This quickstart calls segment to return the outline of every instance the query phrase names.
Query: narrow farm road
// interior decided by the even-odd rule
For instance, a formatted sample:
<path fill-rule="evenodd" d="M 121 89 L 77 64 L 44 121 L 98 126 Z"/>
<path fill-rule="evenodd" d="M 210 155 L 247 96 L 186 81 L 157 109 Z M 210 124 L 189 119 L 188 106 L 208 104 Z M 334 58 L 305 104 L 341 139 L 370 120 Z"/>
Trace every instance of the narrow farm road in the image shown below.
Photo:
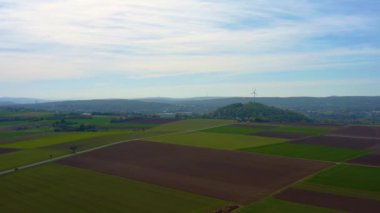
<path fill-rule="evenodd" d="M 151 136 L 144 137 L 132 139 L 119 141 L 114 143 L 104 145 L 80 151 L 78 151 L 74 154 L 69 154 L 41 161 L 34 163 L 28 164 L 11 169 L 0 171 L 0 176 L 3 175 L 11 173 L 30 168 L 48 163 L 56 161 L 70 157 L 74 155 L 77 155 L 108 147 L 123 143 L 124 143 L 137 140 L 146 140 L 150 138 L 162 136 L 166 136 L 182 134 L 190 133 L 204 130 L 225 126 L 229 124 L 224 124 L 222 125 L 210 126 L 210 127 L 198 129 L 189 130 L 177 132 Z"/>

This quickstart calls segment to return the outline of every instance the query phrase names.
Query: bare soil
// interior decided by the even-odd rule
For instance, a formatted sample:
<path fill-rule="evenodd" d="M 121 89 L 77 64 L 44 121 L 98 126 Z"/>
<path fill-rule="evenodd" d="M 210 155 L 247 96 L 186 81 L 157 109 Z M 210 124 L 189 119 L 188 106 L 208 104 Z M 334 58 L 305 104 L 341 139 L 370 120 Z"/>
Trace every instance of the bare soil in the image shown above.
<path fill-rule="evenodd" d="M 62 160 L 61 163 L 82 168 L 89 169 L 108 174 L 146 182 L 221 199 L 233 201 L 242 204 L 247 204 L 256 200 L 295 181 L 332 164 L 328 163 L 271 156 L 265 156 L 248 153 L 219 150 L 141 141 L 134 141 L 94 151 Z"/>
<path fill-rule="evenodd" d="M 348 135 L 351 136 L 358 136 L 367 137 L 380 138 L 380 127 L 372 126 L 347 126 L 333 131 L 334 134 Z"/>
<path fill-rule="evenodd" d="M 0 154 L 3 154 L 17 151 L 19 150 L 17 149 L 3 148 L 0 148 Z"/>
<path fill-rule="evenodd" d="M 364 138 L 350 137 L 328 136 L 320 136 L 316 137 L 312 137 L 299 140 L 292 141 L 291 143 L 302 144 L 306 144 L 319 145 L 337 147 L 347 148 L 358 149 L 367 149 L 379 144 L 380 144 L 380 139 Z"/>
<path fill-rule="evenodd" d="M 367 165 L 380 166 L 380 155 L 378 154 L 371 154 L 373 155 L 369 155 L 365 156 L 350 160 L 349 162 L 354 163 L 362 164 Z"/>
<path fill-rule="evenodd" d="M 282 200 L 300 203 L 304 204 L 317 206 L 326 208 L 340 210 L 349 212 L 372 213 L 376 213 L 380 212 L 380 202 L 375 200 L 364 199 L 338 195 L 329 194 L 329 193 L 316 192 L 299 189 L 290 188 L 274 196 Z"/>

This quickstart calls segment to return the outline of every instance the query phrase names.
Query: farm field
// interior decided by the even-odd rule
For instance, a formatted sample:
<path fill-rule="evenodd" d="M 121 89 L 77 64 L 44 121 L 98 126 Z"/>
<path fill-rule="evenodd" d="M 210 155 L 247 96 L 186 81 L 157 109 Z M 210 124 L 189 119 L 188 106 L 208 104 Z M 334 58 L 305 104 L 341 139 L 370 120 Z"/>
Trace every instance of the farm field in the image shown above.
<path fill-rule="evenodd" d="M 378 181 L 380 177 L 380 168 L 350 165 L 337 165 L 310 177 L 277 193 L 272 196 L 254 203 L 246 207 L 242 208 L 240 212 L 329 212 L 378 212 L 380 209 L 380 182 Z"/>
<path fill-rule="evenodd" d="M 346 126 L 348 127 L 340 128 L 332 132 L 332 134 L 338 135 L 353 136 L 375 138 L 380 138 L 380 126 Z"/>
<path fill-rule="evenodd" d="M 348 162 L 353 163 L 354 163 L 366 165 L 379 166 L 380 168 L 380 155 L 378 154 L 371 154 L 369 155 L 368 155 L 353 159 Z"/>
<path fill-rule="evenodd" d="M 229 120 L 219 120 L 197 119 L 173 121 L 154 119 L 111 122 L 111 116 L 101 116 L 79 119 L 65 119 L 69 123 L 99 126 L 97 132 L 53 132 L 49 126 L 56 121 L 40 120 L 38 129 L 28 123 L 31 129 L 15 130 L 25 124 L 16 123 L 0 128 L 0 171 L 10 169 L 64 155 L 68 158 L 13 173 L 0 176 L 0 187 L 5 190 L 0 193 L 0 205 L 6 202 L 5 209 L 11 212 L 24 212 L 28 207 L 35 211 L 43 211 L 41 205 L 45 205 L 48 210 L 57 206 L 68 211 L 76 211 L 80 208 L 89 211 L 100 211 L 125 212 L 125 209 L 135 212 L 186 212 L 230 213 L 234 209 L 233 213 L 246 212 L 333 212 L 358 211 L 357 202 L 376 210 L 380 200 L 380 187 L 378 181 L 380 177 L 376 148 L 379 144 L 377 138 L 362 136 L 342 135 L 339 131 L 348 127 L 338 128 L 287 125 L 281 124 L 236 124 Z M 76 146 L 78 152 L 121 141 L 130 141 L 73 156 L 70 147 Z M 104 200 L 96 205 L 86 204 L 91 201 Z M 375 167 L 358 166 L 358 164 L 367 164 Z M 362 212 L 370 212 L 369 209 L 361 208 Z M 334 200 L 334 206 L 325 199 Z M 12 189 L 18 191 L 22 196 L 17 195 Z M 348 202 L 355 205 L 341 205 Z M 61 203 L 71 204 L 60 207 Z M 5 187 L 5 182 L 10 182 L 9 186 Z M 44 190 L 35 189 L 42 186 Z"/>
<path fill-rule="evenodd" d="M 336 195 L 328 193 L 319 192 L 311 191 L 300 189 L 289 188 L 284 191 L 280 192 L 279 194 L 275 195 L 275 198 L 287 201 L 297 202 L 298 203 L 333 209 L 349 212 L 380 212 L 380 202 L 374 200 L 358 198 L 348 196 L 340 195 Z"/>
<path fill-rule="evenodd" d="M 366 155 L 369 153 L 368 151 L 343 148 L 338 148 L 321 146 L 313 145 L 302 144 L 284 143 L 280 143 L 282 144 L 277 144 L 259 147 L 255 147 L 251 148 L 241 149 L 243 151 L 251 152 L 264 154 L 285 156 L 292 157 L 310 159 L 326 161 L 333 161 L 337 162 L 344 161 L 358 157 Z"/>
<path fill-rule="evenodd" d="M 248 135 L 257 133 L 263 131 L 263 129 L 250 127 L 248 126 L 221 126 L 223 127 L 219 127 L 205 130 L 202 131 L 205 132 L 218 133 L 241 134 Z"/>
<path fill-rule="evenodd" d="M 380 178 L 380 168 L 368 167 L 364 166 L 348 165 L 340 165 L 335 167 L 321 173 L 306 181 L 308 183 L 314 183 L 324 185 L 361 190 L 373 192 L 380 192 L 380 182 L 378 181 Z"/>
<path fill-rule="evenodd" d="M 189 133 L 185 134 L 173 135 L 154 137 L 149 139 L 151 141 L 176 144 L 181 145 L 187 145 L 192 146 L 213 148 L 220 149 L 224 149 L 235 150 L 250 147 L 254 147 L 285 142 L 287 140 L 274 138 L 241 135 L 231 134 L 205 132 L 201 132 Z"/>
<path fill-rule="evenodd" d="M 380 167 L 371 167 L 351 165 L 339 165 L 321 172 L 320 173 L 297 184 L 291 188 L 285 190 L 274 196 L 278 199 L 316 206 L 344 211 L 355 212 L 376 212 L 380 210 L 380 183 L 377 178 L 380 178 Z"/>
<path fill-rule="evenodd" d="M 345 137 L 339 136 L 321 136 L 317 137 L 313 137 L 300 140 L 296 140 L 291 142 L 297 144 L 302 144 L 319 145 L 333 147 L 341 148 L 362 149 L 367 149 L 376 145 L 380 144 L 380 139 L 366 138 Z"/>
<path fill-rule="evenodd" d="M 44 148 L 41 148 L 37 149 L 19 150 L 12 152 L 0 154 L 0 171 L 8 169 L 10 169 L 29 164 L 50 159 L 50 154 L 54 157 L 70 154 L 72 152 L 68 149 L 56 149 Z"/>
<path fill-rule="evenodd" d="M 298 139 L 308 137 L 311 135 L 307 133 L 297 132 L 285 132 L 267 131 L 263 131 L 255 134 L 256 136 L 271 137 L 277 138 L 290 139 Z"/>
<path fill-rule="evenodd" d="M 16 151 L 18 150 L 16 149 L 2 148 L 0 148 L 0 154 L 2 154 Z"/>
<path fill-rule="evenodd" d="M 45 137 L 42 137 L 38 139 L 28 140 L 5 144 L 0 145 L 0 147 L 5 148 L 10 148 L 27 149 L 36 148 L 55 145 L 56 144 L 64 143 L 72 141 L 80 140 L 84 139 L 97 137 L 115 134 L 119 133 L 117 132 L 97 132 L 91 133 L 85 132 L 87 133 L 58 133 L 54 135 Z"/>
<path fill-rule="evenodd" d="M 70 147 L 75 146 L 77 151 L 81 151 L 121 141 L 155 136 L 167 133 L 174 133 L 178 131 L 192 131 L 198 127 L 205 128 L 209 125 L 221 124 L 230 122 L 231 121 L 208 120 L 198 119 L 200 120 L 185 120 L 174 123 L 163 124 L 153 128 L 142 131 L 141 130 L 135 131 L 129 129 L 125 130 L 102 131 L 94 132 L 78 132 L 60 133 L 50 132 L 33 134 L 0 143 L 0 148 L 4 150 L 11 150 L 15 152 L 3 152 L 0 156 L 0 171 L 17 167 L 28 164 L 50 159 L 50 156 L 56 157 L 69 154 L 71 153 Z M 8 134 L 18 134 L 18 131 L 14 133 L 12 132 Z"/>
<path fill-rule="evenodd" d="M 308 205 L 285 201 L 273 198 L 267 198 L 267 199 L 256 202 L 253 204 L 241 209 L 238 213 L 249 213 L 256 212 L 271 213 L 275 212 L 292 213 L 306 213 L 304 212 L 311 213 L 335 213 L 340 212 L 340 211 Z"/>
<path fill-rule="evenodd" d="M 177 132 L 190 131 L 201 130 L 210 128 L 218 126 L 222 126 L 234 123 L 234 121 L 232 120 L 226 120 L 206 119 L 192 119 L 188 120 L 183 120 L 170 123 L 161 125 L 151 129 L 149 130 L 153 132 L 166 133 L 173 133 Z"/>
<path fill-rule="evenodd" d="M 320 127 L 311 127 L 295 126 L 285 125 L 281 125 L 272 129 L 271 130 L 271 131 L 278 132 L 296 133 L 313 134 L 315 135 L 324 134 L 328 133 L 330 130 L 330 128 Z"/>
<path fill-rule="evenodd" d="M 54 212 L 58 210 L 65 212 L 159 212 L 165 213 L 170 212 L 176 213 L 179 209 L 182 212 L 195 212 L 204 213 L 211 212 L 228 204 L 228 202 L 221 200 L 175 190 L 118 177 L 95 172 L 57 164 L 50 164 L 8 175 L 1 177 L 0 186 L 0 202 L 1 210 L 5 212 Z"/>
<path fill-rule="evenodd" d="M 242 152 L 236 152 L 199 148 L 193 147 L 142 141 L 135 141 L 117 145 L 85 154 L 64 159 L 60 161 L 64 164 L 92 170 L 104 173 L 156 184 L 163 186 L 200 194 L 224 200 L 228 200 L 242 204 L 247 204 L 296 180 L 331 165 L 330 163 L 308 161 L 308 160 L 289 159 L 278 157 L 272 157 L 256 155 Z"/>

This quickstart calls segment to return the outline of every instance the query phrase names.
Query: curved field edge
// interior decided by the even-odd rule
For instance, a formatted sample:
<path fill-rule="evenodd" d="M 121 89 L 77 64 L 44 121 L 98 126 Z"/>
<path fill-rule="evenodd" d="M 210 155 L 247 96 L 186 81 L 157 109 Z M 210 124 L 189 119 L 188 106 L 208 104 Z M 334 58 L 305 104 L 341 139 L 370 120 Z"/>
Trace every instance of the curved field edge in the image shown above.
<path fill-rule="evenodd" d="M 136 181 L 114 176 L 107 175 L 87 170 L 52 163 L 0 177 L 0 205 L 5 212 L 53 212 L 58 209 L 61 211 L 106 212 L 161 212 L 165 213 L 170 212 L 211 212 L 229 204 L 228 202 L 185 192 Z"/>

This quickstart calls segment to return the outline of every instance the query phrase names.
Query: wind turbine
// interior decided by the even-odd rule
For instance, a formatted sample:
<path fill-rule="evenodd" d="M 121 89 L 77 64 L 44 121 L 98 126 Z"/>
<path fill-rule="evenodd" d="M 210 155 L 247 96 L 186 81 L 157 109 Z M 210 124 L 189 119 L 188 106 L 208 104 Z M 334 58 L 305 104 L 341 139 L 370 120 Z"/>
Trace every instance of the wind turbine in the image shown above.
<path fill-rule="evenodd" d="M 256 94 L 256 90 L 255 88 L 251 94 L 252 96 L 253 94 L 253 103 L 255 103 L 256 96 L 257 92 Z"/>

